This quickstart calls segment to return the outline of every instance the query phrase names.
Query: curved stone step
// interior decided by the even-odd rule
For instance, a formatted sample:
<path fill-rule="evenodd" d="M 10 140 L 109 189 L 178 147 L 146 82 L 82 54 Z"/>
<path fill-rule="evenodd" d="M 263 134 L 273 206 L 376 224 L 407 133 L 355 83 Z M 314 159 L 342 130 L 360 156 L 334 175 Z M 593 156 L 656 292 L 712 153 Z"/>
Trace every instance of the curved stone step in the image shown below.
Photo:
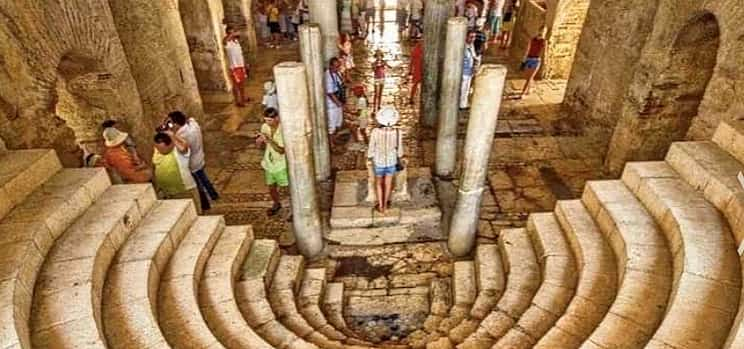
<path fill-rule="evenodd" d="M 617 266 L 613 251 L 581 201 L 577 200 L 557 201 L 555 214 L 565 234 L 570 247 L 576 259 L 579 274 L 579 278 L 575 295 L 565 312 L 556 323 L 537 344 L 534 348 L 578 348 L 588 338 L 604 317 L 614 300 L 617 290 Z"/>
<path fill-rule="evenodd" d="M 413 332 L 407 336 L 406 341 L 413 349 L 418 349 L 425 348 L 427 343 L 437 340 L 437 334 L 436 330 L 439 325 L 448 314 L 452 306 L 452 297 L 450 289 L 450 284 L 449 280 L 442 278 L 438 278 L 431 281 L 429 294 L 430 304 L 430 310 L 428 315 L 424 322 L 423 328 Z"/>
<path fill-rule="evenodd" d="M 210 330 L 202 316 L 197 298 L 199 286 L 206 262 L 225 227 L 224 219 L 220 216 L 199 216 L 184 237 L 167 265 L 161 277 L 158 299 L 158 305 L 159 323 L 165 337 L 171 346 L 177 348 L 188 348 L 193 347 L 208 348 L 224 348 Z"/>
<path fill-rule="evenodd" d="M 343 344 L 336 340 L 331 340 L 308 324 L 308 323 L 300 313 L 295 302 L 296 297 L 299 293 L 302 277 L 304 273 L 304 257 L 297 255 L 283 255 L 280 259 L 270 289 L 269 300 L 273 310 L 280 322 L 299 337 L 322 348 L 344 348 Z"/>
<path fill-rule="evenodd" d="M 325 291 L 321 305 L 321 309 L 329 323 L 336 329 L 340 331 L 347 336 L 346 342 L 354 347 L 356 345 L 363 347 L 372 345 L 371 343 L 362 340 L 356 339 L 356 334 L 350 329 L 346 323 L 343 313 L 345 305 L 344 288 L 344 284 L 340 282 L 326 283 Z"/>
<path fill-rule="evenodd" d="M 659 223 L 669 242 L 674 258 L 674 281 L 669 303 L 665 317 L 649 344 L 658 347 L 671 346 L 677 348 L 720 348 L 724 343 L 738 306 L 741 286 L 741 267 L 737 259 L 736 248 L 727 224 L 714 206 L 683 180 L 666 162 L 636 162 L 626 164 L 622 179 L 639 198 Z"/>
<path fill-rule="evenodd" d="M 167 200 L 158 202 L 125 242 L 108 271 L 103 294 L 103 326 L 109 348 L 142 348 L 168 345 L 161 331 L 157 321 L 157 297 L 161 274 L 165 269 L 168 261 L 183 237 L 196 218 L 196 211 L 192 200 Z"/>
<path fill-rule="evenodd" d="M 228 226 L 224 230 L 207 261 L 199 289 L 199 298 L 202 313 L 208 325 L 214 334 L 225 347 L 232 349 L 244 348 L 269 349 L 273 347 L 256 334 L 243 317 L 238 307 L 234 294 L 234 282 L 249 251 L 253 240 L 253 229 L 249 226 Z"/>
<path fill-rule="evenodd" d="M 278 321 L 267 296 L 267 289 L 274 278 L 280 257 L 277 240 L 255 240 L 241 270 L 241 274 L 235 285 L 235 293 L 239 308 L 247 323 L 267 342 L 279 349 L 304 348 L 318 348 L 313 344 L 309 343 L 295 334 Z"/>
<path fill-rule="evenodd" d="M 667 155 L 666 160 L 689 184 L 702 192 L 706 199 L 719 209 L 727 219 L 739 249 L 740 255 L 744 249 L 744 204 L 744 190 L 736 177 L 739 172 L 744 171 L 742 144 L 744 140 L 744 134 L 740 121 L 733 127 L 728 123 L 721 123 L 713 139 L 716 144 L 709 142 L 687 142 L 673 143 Z M 734 324 L 724 347 L 729 348 L 744 347 L 744 303 L 739 308 Z M 741 299 L 744 299 L 744 289 L 742 289 Z M 739 161 L 731 155 L 737 154 Z"/>
<path fill-rule="evenodd" d="M 27 197 L 24 202 L 14 208 L 4 219 L 0 220 L 0 266 L 0 306 L 0 347 L 7 348 L 19 345 L 23 348 L 30 348 L 29 325 L 29 316 L 31 312 L 32 296 L 38 273 L 55 239 L 60 235 L 81 215 L 109 188 L 110 184 L 107 174 L 104 169 L 66 169 L 57 173 Z"/>
<path fill-rule="evenodd" d="M 505 292 L 492 312 L 481 322 L 476 331 L 467 337 L 463 343 L 457 345 L 457 349 L 472 349 L 489 348 L 511 328 L 515 325 L 516 321 L 529 307 L 540 285 L 541 279 L 538 261 L 529 236 L 525 229 L 503 229 L 499 237 L 499 250 L 503 259 L 504 270 L 507 276 Z"/>
<path fill-rule="evenodd" d="M 0 154 L 0 220 L 15 207 L 21 203 L 37 188 L 63 168 L 54 150 L 44 149 L 32 149 L 28 150 L 21 150 L 5 151 Z"/>
<path fill-rule="evenodd" d="M 730 120 L 721 122 L 717 128 L 712 139 L 712 141 L 739 161 L 739 162 L 744 163 L 744 121 L 740 120 Z"/>
<path fill-rule="evenodd" d="M 101 312 L 101 299 L 106 273 L 117 251 L 142 218 L 146 215 L 156 200 L 152 186 L 143 184 L 137 185 L 118 185 L 110 187 L 97 201 L 56 240 L 39 272 L 34 291 L 34 298 L 30 321 L 33 347 L 45 348 L 50 346 L 71 348 L 84 347 L 106 347 L 102 325 Z"/>
<path fill-rule="evenodd" d="M 501 338 L 497 341 L 493 348 L 507 348 L 511 349 L 532 347 L 547 333 L 565 311 L 575 292 L 577 281 L 577 269 L 575 259 L 558 221 L 553 213 L 538 213 L 530 215 L 527 225 L 527 230 L 534 246 L 536 255 L 540 263 L 542 272 L 542 283 L 534 297 L 530 306 L 519 319 L 515 325 Z"/>
<path fill-rule="evenodd" d="M 503 294 L 505 287 L 505 275 L 501 256 L 499 252 L 497 244 L 479 244 L 476 249 L 475 258 L 475 269 L 477 280 L 477 295 L 468 317 L 450 331 L 449 336 L 450 341 L 454 344 L 462 343 L 469 335 L 476 331 L 480 323 L 493 309 Z"/>
<path fill-rule="evenodd" d="M 619 288 L 615 300 L 606 315 L 585 343 L 587 347 L 598 346 L 604 348 L 641 348 L 649 341 L 661 322 L 665 312 L 672 283 L 672 257 L 665 238 L 653 219 L 631 191 L 619 179 L 608 181 L 591 181 L 587 183 L 582 197 L 582 201 L 592 216 L 613 250 L 617 260 Z"/>
<path fill-rule="evenodd" d="M 467 318 L 470 313 L 477 296 L 477 283 L 476 279 L 475 263 L 471 261 L 458 261 L 454 263 L 452 281 L 452 297 L 453 303 L 447 316 L 439 323 L 433 336 L 429 336 L 426 348 L 431 349 L 446 348 L 452 346 L 449 336 L 450 331 Z"/>
<path fill-rule="evenodd" d="M 348 337 L 330 324 L 321 310 L 320 304 L 323 297 L 326 284 L 326 268 L 308 268 L 305 272 L 297 299 L 298 310 L 311 326 L 329 339 L 339 341 L 345 341 Z"/>

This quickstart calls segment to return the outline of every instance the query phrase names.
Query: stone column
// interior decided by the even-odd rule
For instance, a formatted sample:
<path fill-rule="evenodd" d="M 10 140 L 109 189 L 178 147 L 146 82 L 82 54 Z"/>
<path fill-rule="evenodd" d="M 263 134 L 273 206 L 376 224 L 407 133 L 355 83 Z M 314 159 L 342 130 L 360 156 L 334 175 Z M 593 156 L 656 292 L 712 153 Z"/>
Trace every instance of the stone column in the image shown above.
<path fill-rule="evenodd" d="M 422 85 L 421 100 L 421 120 L 424 126 L 432 128 L 436 126 L 437 112 L 437 99 L 439 95 L 440 79 L 440 72 L 443 62 L 443 58 L 444 42 L 447 22 L 452 6 L 451 1 L 447 0 L 428 0 L 425 7 L 424 16 L 424 77 Z"/>
<path fill-rule="evenodd" d="M 331 172 L 330 152 L 328 139 L 326 105 L 325 102 L 326 97 L 324 83 L 324 63 L 322 49 L 322 41 L 321 30 L 318 24 L 310 23 L 299 27 L 300 52 L 301 57 L 306 68 L 312 120 L 313 120 L 313 149 L 316 178 L 320 181 L 325 181 L 330 178 Z"/>
<path fill-rule="evenodd" d="M 240 35 L 240 43 L 243 50 L 243 55 L 246 62 L 252 62 L 256 56 L 258 44 L 251 5 L 253 1 L 249 0 L 222 0 L 224 9 L 224 24 L 236 27 L 239 31 Z"/>
<path fill-rule="evenodd" d="M 486 64 L 481 67 L 475 77 L 474 92 L 464 151 L 463 167 L 454 210 L 450 224 L 448 245 L 450 252 L 459 257 L 467 255 L 474 247 L 480 207 L 485 180 L 488 170 L 488 165 L 504 87 L 507 70 L 505 66 L 500 65 Z"/>
<path fill-rule="evenodd" d="M 439 177 L 445 179 L 451 179 L 454 174 L 457 161 L 457 142 L 458 108 L 463 66 L 465 39 L 467 32 L 467 19 L 462 16 L 448 19 L 447 26 L 446 41 L 443 66 L 441 79 L 442 79 L 439 104 L 438 132 L 437 136 L 436 151 L 435 174 Z"/>
<path fill-rule="evenodd" d="M 337 44 L 339 36 L 339 22 L 337 8 L 337 0 L 308 0 L 308 4 L 310 15 L 310 21 L 314 23 L 318 23 L 323 37 L 323 45 L 324 65 L 326 65 L 331 58 L 338 55 L 338 49 Z"/>
<path fill-rule="evenodd" d="M 312 127 L 307 78 L 305 66 L 301 63 L 295 62 L 285 62 L 275 66 L 273 70 L 276 83 L 279 102 L 281 125 L 285 143 L 285 150 L 288 166 L 293 224 L 293 228 L 299 251 L 308 258 L 314 257 L 323 249 L 322 228 L 317 190 L 317 185 L 314 172 L 312 146 Z"/>

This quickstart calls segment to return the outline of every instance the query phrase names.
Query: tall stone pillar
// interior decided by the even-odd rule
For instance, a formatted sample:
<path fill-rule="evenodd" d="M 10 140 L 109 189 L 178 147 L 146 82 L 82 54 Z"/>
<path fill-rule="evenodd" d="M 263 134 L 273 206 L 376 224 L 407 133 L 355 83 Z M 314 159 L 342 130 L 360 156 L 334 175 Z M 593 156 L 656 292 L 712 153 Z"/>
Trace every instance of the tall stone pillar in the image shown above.
<path fill-rule="evenodd" d="M 289 175 L 291 202 L 294 232 L 299 251 L 306 257 L 311 258 L 317 255 L 323 249 L 322 228 L 313 162 L 312 141 L 312 126 L 307 78 L 305 66 L 301 63 L 295 62 L 285 62 L 275 66 L 273 70 L 277 88 L 282 130 L 285 142 L 285 152 L 287 159 Z"/>
<path fill-rule="evenodd" d="M 310 15 L 310 21 L 314 23 L 318 23 L 323 37 L 323 45 L 324 65 L 326 65 L 331 58 L 338 55 L 338 49 L 337 44 L 339 36 L 339 23 L 337 7 L 337 0 L 308 0 L 308 4 Z"/>
<path fill-rule="evenodd" d="M 314 23 L 303 25 L 299 29 L 300 51 L 302 61 L 306 68 L 308 87 L 310 95 L 309 99 L 313 124 L 313 149 L 315 170 L 316 178 L 320 181 L 325 181 L 329 179 L 331 175 L 330 151 L 328 139 L 326 106 L 325 101 L 326 97 L 324 83 L 324 62 L 322 49 L 323 43 L 320 26 Z"/>
<path fill-rule="evenodd" d="M 504 87 L 507 70 L 505 66 L 500 65 L 486 64 L 481 67 L 475 77 L 475 82 L 473 98 L 464 151 L 463 167 L 454 210 L 450 224 L 448 245 L 450 252 L 457 256 L 466 256 L 474 247 L 481 201 L 494 136 Z"/>
<path fill-rule="evenodd" d="M 444 42 L 447 22 L 452 6 L 451 1 L 447 0 L 428 0 L 425 7 L 424 16 L 424 77 L 422 85 L 421 100 L 421 120 L 424 126 L 432 128 L 436 125 L 437 113 L 437 99 L 439 95 L 440 79 L 440 72 L 443 62 L 443 58 Z"/>
<path fill-rule="evenodd" d="M 436 154 L 435 173 L 438 177 L 448 179 L 454 175 L 457 159 L 457 135 L 459 98 L 464 56 L 465 38 L 467 34 L 467 19 L 463 17 L 448 18 L 447 25 L 446 42 L 444 56 L 444 61 L 441 79 L 441 88 L 439 102 L 438 135 L 437 133 Z"/>
<path fill-rule="evenodd" d="M 240 36 L 239 40 L 243 51 L 243 55 L 246 62 L 251 62 L 255 58 L 258 45 L 253 14 L 251 6 L 252 0 L 222 0 L 223 4 L 225 17 L 223 21 L 225 25 L 234 26 L 239 30 Z"/>

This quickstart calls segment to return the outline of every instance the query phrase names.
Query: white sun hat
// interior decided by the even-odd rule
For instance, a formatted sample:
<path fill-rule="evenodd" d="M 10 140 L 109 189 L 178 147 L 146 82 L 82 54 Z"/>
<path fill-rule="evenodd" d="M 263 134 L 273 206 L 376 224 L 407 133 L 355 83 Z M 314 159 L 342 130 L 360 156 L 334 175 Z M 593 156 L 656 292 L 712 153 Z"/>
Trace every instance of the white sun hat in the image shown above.
<path fill-rule="evenodd" d="M 269 94 L 273 94 L 275 91 L 276 90 L 275 85 L 273 81 L 269 80 L 264 83 L 264 89 L 265 93 Z"/>
<path fill-rule="evenodd" d="M 396 124 L 399 120 L 399 113 L 394 107 L 390 106 L 385 106 L 379 110 L 377 114 L 376 119 L 378 123 L 384 126 L 392 126 Z"/>
<path fill-rule="evenodd" d="M 123 143 L 128 138 L 128 134 L 117 129 L 113 127 L 109 127 L 103 130 L 103 135 L 105 146 L 110 147 L 115 147 Z"/>

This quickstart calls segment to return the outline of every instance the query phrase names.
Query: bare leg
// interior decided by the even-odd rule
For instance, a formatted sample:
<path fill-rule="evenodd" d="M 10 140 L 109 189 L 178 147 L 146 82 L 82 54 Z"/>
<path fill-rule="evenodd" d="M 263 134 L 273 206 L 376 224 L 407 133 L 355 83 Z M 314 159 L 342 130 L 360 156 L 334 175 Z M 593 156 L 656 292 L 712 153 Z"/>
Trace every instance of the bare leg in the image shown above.
<path fill-rule="evenodd" d="M 376 183 L 376 191 L 378 203 L 378 211 L 382 213 L 384 213 L 385 208 L 384 203 L 385 203 L 383 194 L 384 192 L 383 187 L 384 183 L 384 178 L 387 178 L 385 177 L 381 177 L 377 176 L 375 179 Z"/>
<path fill-rule="evenodd" d="M 538 67 L 534 69 L 530 69 L 526 70 L 526 73 L 527 79 L 524 86 L 522 91 L 521 96 L 529 95 L 530 86 L 534 79 L 536 75 L 539 68 L 539 65 Z"/>
<path fill-rule="evenodd" d="M 409 104 L 414 104 L 414 100 L 417 94 L 419 83 L 417 82 L 412 83 L 411 92 L 409 100 Z"/>
<path fill-rule="evenodd" d="M 281 207 L 280 197 L 277 185 L 270 185 L 269 188 L 269 194 L 272 200 L 273 204 L 272 208 L 266 211 L 269 216 L 275 215 L 278 212 Z"/>
<path fill-rule="evenodd" d="M 385 185 L 385 190 L 384 201 L 383 201 L 385 209 L 388 209 L 387 204 L 390 199 L 393 187 L 392 184 L 393 179 L 394 175 L 388 175 L 384 177 Z"/>

